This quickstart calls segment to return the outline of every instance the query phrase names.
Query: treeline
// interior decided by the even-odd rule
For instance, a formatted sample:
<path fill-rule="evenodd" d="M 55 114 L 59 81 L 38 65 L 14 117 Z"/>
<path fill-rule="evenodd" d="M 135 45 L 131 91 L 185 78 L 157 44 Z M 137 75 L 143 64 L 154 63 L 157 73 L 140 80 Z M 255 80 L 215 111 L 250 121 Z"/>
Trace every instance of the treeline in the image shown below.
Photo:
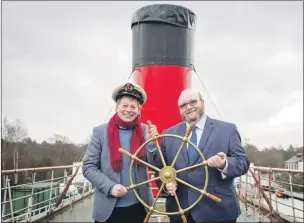
<path fill-rule="evenodd" d="M 266 148 L 260 151 L 255 145 L 249 144 L 246 140 L 244 144 L 244 148 L 247 152 L 250 161 L 254 163 L 255 166 L 259 166 L 275 168 L 285 168 L 285 161 L 298 154 L 299 153 L 303 153 L 303 147 L 294 147 L 291 145 L 287 148 L 283 148 L 282 146 L 276 147 Z M 293 174 L 292 176 L 291 183 L 298 185 L 303 185 L 304 181 L 303 178 L 303 174 Z M 276 175 L 276 182 L 282 182 L 289 183 L 289 175 L 286 173 Z M 293 190 L 297 192 L 303 192 L 303 186 L 293 186 Z M 281 184 L 285 189 L 289 190 L 289 186 L 286 184 Z"/>
<path fill-rule="evenodd" d="M 2 153 L 1 160 L 2 164 L 5 163 L 2 167 L 3 170 L 15 169 L 18 162 L 18 169 L 40 167 L 56 166 L 71 165 L 75 162 L 80 161 L 86 150 L 87 146 L 85 145 L 81 146 L 77 146 L 73 144 L 65 142 L 59 141 L 54 142 L 56 143 L 49 143 L 45 141 L 41 143 L 36 142 L 30 138 L 26 138 L 26 139 L 18 144 L 18 159 L 16 158 L 17 156 L 15 149 L 17 147 L 17 143 L 13 142 L 5 142 L 2 138 L 1 142 L 3 147 L 6 143 L 6 147 L 5 151 L 2 149 Z M 36 177 L 40 178 L 38 171 Z M 25 179 L 19 179 L 19 181 L 23 181 Z M 40 173 L 46 173 L 45 171 Z"/>
<path fill-rule="evenodd" d="M 255 166 L 259 166 L 277 168 L 285 168 L 285 161 L 286 161 L 292 157 L 299 153 L 303 153 L 303 146 L 301 147 L 294 147 L 291 145 L 287 148 L 283 148 L 282 146 L 267 148 L 260 150 L 254 145 L 246 142 L 244 144 L 244 149 L 247 151 L 250 161 L 254 163 Z"/>
<path fill-rule="evenodd" d="M 80 161 L 87 148 L 87 145 L 76 145 L 70 142 L 66 136 L 55 134 L 46 141 L 38 143 L 28 136 L 26 128 L 20 119 L 14 122 L 10 122 L 5 118 L 2 126 L 1 151 L 1 169 L 3 170 L 18 169 L 40 167 L 56 166 L 71 165 L 75 162 Z M 32 174 L 23 173 L 21 174 L 14 174 L 9 176 L 11 184 L 21 184 L 31 180 Z M 50 171 L 42 171 L 36 173 L 35 179 L 36 181 L 43 180 L 50 177 Z M 54 171 L 54 177 L 63 176 L 63 170 Z"/>
<path fill-rule="evenodd" d="M 26 128 L 20 120 L 16 120 L 15 122 L 10 122 L 5 118 L 2 126 L 1 155 L 1 166 L 2 170 L 27 168 L 53 166 L 71 165 L 75 162 L 80 161 L 84 154 L 87 148 L 87 144 L 80 145 L 76 145 L 68 141 L 68 138 L 62 135 L 56 135 L 56 134 L 49 138 L 48 142 L 37 143 L 34 139 L 28 137 Z M 303 146 L 296 148 L 290 145 L 289 148 L 277 147 L 267 148 L 260 151 L 256 146 L 245 141 L 244 144 L 244 148 L 247 152 L 250 160 L 252 162 L 257 166 L 273 167 L 280 168 L 285 168 L 285 161 L 298 153 L 303 153 Z M 27 181 L 31 177 L 24 174 L 15 174 L 13 179 L 11 179 L 11 184 L 16 183 L 20 184 Z M 45 178 L 49 172 L 45 171 L 36 174 L 36 181 L 41 180 Z M 59 172 L 55 175 L 61 175 Z"/>

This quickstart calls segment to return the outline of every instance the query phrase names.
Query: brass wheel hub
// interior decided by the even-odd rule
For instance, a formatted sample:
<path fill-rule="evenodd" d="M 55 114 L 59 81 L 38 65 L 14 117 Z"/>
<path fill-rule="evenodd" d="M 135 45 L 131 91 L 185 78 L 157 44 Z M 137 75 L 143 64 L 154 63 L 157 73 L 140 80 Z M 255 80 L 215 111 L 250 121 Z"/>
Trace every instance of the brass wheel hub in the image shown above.
<path fill-rule="evenodd" d="M 168 184 L 166 183 L 174 182 L 176 178 L 176 173 L 175 169 L 169 166 L 165 166 L 167 167 L 163 167 L 160 172 L 160 179 L 163 183 Z"/>

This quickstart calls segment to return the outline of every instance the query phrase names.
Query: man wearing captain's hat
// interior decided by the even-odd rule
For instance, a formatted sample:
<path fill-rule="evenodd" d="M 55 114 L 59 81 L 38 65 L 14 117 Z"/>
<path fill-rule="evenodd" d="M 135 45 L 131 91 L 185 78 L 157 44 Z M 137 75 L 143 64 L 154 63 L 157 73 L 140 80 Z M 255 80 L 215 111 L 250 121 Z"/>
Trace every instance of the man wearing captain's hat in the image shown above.
<path fill-rule="evenodd" d="M 97 222 L 130 222 L 135 223 L 143 222 L 147 213 L 145 208 L 136 198 L 133 191 L 127 191 L 126 187 L 130 186 L 129 172 L 130 168 L 130 158 L 120 153 L 117 149 L 122 148 L 133 154 L 144 143 L 148 133 L 147 126 L 139 121 L 139 115 L 141 107 L 146 101 L 147 96 L 144 90 L 138 85 L 131 83 L 126 83 L 116 88 L 113 92 L 112 97 L 116 104 L 115 113 L 109 122 L 98 126 L 93 129 L 93 134 L 86 154 L 86 158 L 83 164 L 83 174 L 92 184 L 95 188 L 94 198 L 93 219 Z M 147 166 L 134 162 L 134 170 L 133 174 L 134 184 L 148 180 Z M 152 205 L 153 197 L 150 184 L 147 184 L 136 189 L 141 198 L 149 205 Z M 144 147 L 136 156 L 141 159 L 149 159 Z"/>
<path fill-rule="evenodd" d="M 113 91 L 112 98 L 116 103 L 122 95 L 123 96 L 129 96 L 133 98 L 138 101 L 138 102 L 141 105 L 145 103 L 147 98 L 146 93 L 139 85 L 132 83 L 127 83 L 120 86 L 119 86 Z"/>

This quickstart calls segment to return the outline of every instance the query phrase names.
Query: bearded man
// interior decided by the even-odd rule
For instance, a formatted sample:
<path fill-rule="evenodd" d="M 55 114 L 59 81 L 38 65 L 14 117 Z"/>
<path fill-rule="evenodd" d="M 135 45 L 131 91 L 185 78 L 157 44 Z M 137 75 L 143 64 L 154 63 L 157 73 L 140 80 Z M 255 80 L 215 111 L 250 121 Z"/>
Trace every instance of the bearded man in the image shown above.
<path fill-rule="evenodd" d="M 201 94 L 190 89 L 185 89 L 181 94 L 178 100 L 178 104 L 181 116 L 184 121 L 164 130 L 163 134 L 173 134 L 181 136 L 185 136 L 186 131 L 191 122 L 196 123 L 189 137 L 191 142 L 198 147 L 208 161 L 209 182 L 206 191 L 220 198 L 222 202 L 218 203 L 204 196 L 198 204 L 186 214 L 187 223 L 202 222 L 224 222 L 235 223 L 240 213 L 240 208 L 238 199 L 234 185 L 234 179 L 246 173 L 249 168 L 249 164 L 248 156 L 242 147 L 240 135 L 235 124 L 230 123 L 210 118 L 205 114 L 204 103 Z M 179 211 L 174 196 L 176 193 L 180 201 L 180 206 L 184 209 L 192 205 L 201 196 L 199 192 L 183 184 L 174 182 L 166 184 L 166 192 L 170 195 L 166 200 L 166 211 L 173 212 Z M 183 147 L 181 152 L 174 167 L 177 170 L 200 163 L 203 161 L 196 149 L 188 143 Z M 176 174 L 178 178 L 202 190 L 204 188 L 206 172 L 204 167 L 199 167 Z M 181 143 L 181 139 L 170 137 L 163 137 L 161 144 L 161 150 L 167 165 L 171 165 L 176 155 Z M 155 147 L 152 151 L 154 159 L 154 165 L 162 169 L 162 164 L 158 151 Z M 149 137 L 153 137 L 159 135 L 156 126 L 152 125 L 149 130 Z M 182 222 L 180 216 L 170 216 L 170 222 Z M 158 186 L 161 183 L 157 182 Z"/>

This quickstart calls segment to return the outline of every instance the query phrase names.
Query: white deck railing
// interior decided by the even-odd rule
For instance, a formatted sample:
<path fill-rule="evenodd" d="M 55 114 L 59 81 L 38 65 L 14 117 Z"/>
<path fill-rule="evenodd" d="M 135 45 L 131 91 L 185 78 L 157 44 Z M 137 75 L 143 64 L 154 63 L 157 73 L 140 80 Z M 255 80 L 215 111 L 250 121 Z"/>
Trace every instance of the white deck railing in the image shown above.
<path fill-rule="evenodd" d="M 0 189 L 4 197 L 1 201 L 1 218 L 3 222 L 31 222 L 45 217 L 52 214 L 57 211 L 93 193 L 92 185 L 83 177 L 81 172 L 77 174 L 67 192 L 58 206 L 56 208 L 56 203 L 61 196 L 68 181 L 73 176 L 72 172 L 82 163 L 78 163 L 77 165 L 34 168 L 1 171 L 2 178 L 4 179 L 4 187 Z M 16 173 L 23 174 L 31 174 L 31 182 L 25 184 L 11 185 L 9 176 Z M 35 180 L 37 173 L 44 171 L 51 172 L 49 179 L 45 179 L 38 181 Z M 54 171 L 62 171 L 62 177 L 54 177 Z M 22 193 L 28 193 L 28 195 L 16 197 Z M 38 199 L 42 197 L 42 199 Z"/>
<path fill-rule="evenodd" d="M 62 201 L 58 203 L 58 199 L 62 197 L 62 193 L 67 184 L 81 163 L 75 165 L 34 168 L 11 170 L 5 170 L 0 173 L 5 180 L 4 187 L 0 189 L 3 195 L 1 202 L 1 216 L 3 222 L 31 222 L 51 215 L 64 207 L 70 206 L 75 202 L 93 193 L 92 185 L 83 177 L 80 168 Z M 276 168 L 258 167 L 252 166 L 246 174 L 240 177 L 235 180 L 236 189 L 240 200 L 245 204 L 245 208 L 247 216 L 254 215 L 258 215 L 261 221 L 267 218 L 276 218 L 283 219 L 290 222 L 303 222 L 303 185 L 295 184 L 291 180 L 304 172 L 299 170 L 280 169 Z M 25 184 L 11 185 L 10 180 L 15 173 L 31 175 L 31 182 Z M 36 182 L 36 174 L 43 171 L 49 172 L 49 179 L 44 179 Z M 278 175 L 287 173 L 289 182 L 277 181 Z M 275 191 L 281 188 L 285 188 L 285 198 L 280 198 Z M 302 193 L 297 193 L 293 191 L 295 186 L 302 189 Z M 63 176 L 58 177 L 54 177 L 55 172 L 60 171 Z M 153 215 L 153 217 L 160 218 L 165 217 L 160 215 Z M 153 186 L 152 191 L 159 190 Z M 29 194 L 21 195 L 22 191 Z M 150 172 L 150 176 L 154 174 Z"/>
<path fill-rule="evenodd" d="M 264 218 L 277 218 L 290 222 L 303 222 L 303 185 L 292 183 L 292 179 L 295 178 L 303 177 L 303 170 L 296 170 L 264 167 L 252 166 L 246 174 L 236 179 L 237 190 L 240 200 L 244 203 L 247 211 L 248 206 L 251 206 L 253 212 L 247 214 L 254 214 L 259 213 L 262 222 Z M 277 180 L 278 176 L 282 176 L 284 174 L 288 174 L 288 182 L 285 182 Z M 300 188 L 298 193 L 294 192 L 294 187 Z"/>

